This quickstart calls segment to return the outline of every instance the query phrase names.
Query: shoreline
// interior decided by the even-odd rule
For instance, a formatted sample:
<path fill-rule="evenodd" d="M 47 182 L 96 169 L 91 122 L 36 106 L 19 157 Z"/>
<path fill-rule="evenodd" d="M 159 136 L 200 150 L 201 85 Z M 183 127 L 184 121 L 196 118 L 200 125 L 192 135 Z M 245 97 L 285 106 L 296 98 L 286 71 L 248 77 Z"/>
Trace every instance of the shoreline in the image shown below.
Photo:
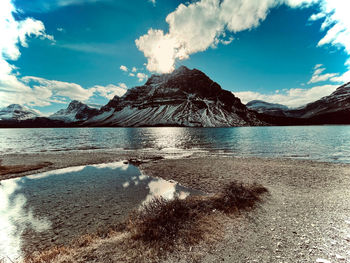
<path fill-rule="evenodd" d="M 273 161 L 298 164 L 323 165 L 327 165 L 345 167 L 350 167 L 350 163 L 322 161 L 293 157 L 272 157 L 233 155 L 233 153 L 225 153 L 205 151 L 190 151 L 187 155 L 185 150 L 178 152 L 173 152 L 167 153 L 161 150 L 148 151 L 140 150 L 134 150 L 92 149 L 90 150 L 62 151 L 45 152 L 21 153 L 0 154 L 0 181 L 13 178 L 20 177 L 60 169 L 75 166 L 101 164 L 133 159 L 143 162 L 156 162 L 162 160 L 174 160 L 191 159 L 206 158 L 215 159 L 228 158 L 234 160 Z"/>
<path fill-rule="evenodd" d="M 331 163 L 302 160 L 271 158 L 245 157 L 234 157 L 211 155 L 205 155 L 176 159 L 159 159 L 159 153 L 149 153 L 134 151 L 116 153 L 111 151 L 93 152 L 44 153 L 36 154 L 4 155 L 0 157 L 2 161 L 1 165 L 26 165 L 47 162 L 53 163 L 36 171 L 28 171 L 17 174 L 4 176 L 11 178 L 72 166 L 112 162 L 133 158 L 150 161 L 138 165 L 143 174 L 150 176 L 158 177 L 168 180 L 174 180 L 184 186 L 211 193 L 215 192 L 228 182 L 233 180 L 243 184 L 259 183 L 268 189 L 270 194 L 260 207 L 248 213 L 244 213 L 225 222 L 224 236 L 223 240 L 209 250 L 202 244 L 192 249 L 201 255 L 201 262 L 217 262 L 221 261 L 238 262 L 313 262 L 320 258 L 333 262 L 350 262 L 350 204 L 348 200 L 350 196 L 350 165 L 341 163 Z M 210 253 L 200 253 L 202 250 Z M 186 252 L 187 256 L 192 252 Z"/>

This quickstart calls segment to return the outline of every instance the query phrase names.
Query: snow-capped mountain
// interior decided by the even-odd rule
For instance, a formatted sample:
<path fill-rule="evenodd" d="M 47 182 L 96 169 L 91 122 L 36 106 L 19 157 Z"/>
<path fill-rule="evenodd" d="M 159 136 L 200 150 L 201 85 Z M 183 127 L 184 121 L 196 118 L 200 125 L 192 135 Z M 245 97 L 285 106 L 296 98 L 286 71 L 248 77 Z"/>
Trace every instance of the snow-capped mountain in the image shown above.
<path fill-rule="evenodd" d="M 63 121 L 67 123 L 84 121 L 97 114 L 98 110 L 94 108 L 92 108 L 88 106 L 87 105 L 75 100 L 73 100 L 68 106 L 66 109 L 62 109 L 48 117 L 53 120 L 59 120 Z"/>
<path fill-rule="evenodd" d="M 303 118 L 314 118 L 314 117 L 328 114 L 332 113 L 333 114 L 338 112 L 339 113 L 350 110 L 350 82 L 341 86 L 329 96 L 326 96 L 314 102 L 308 104 L 302 107 L 292 110 L 286 112 L 287 116 Z M 349 121 L 350 119 L 350 115 L 348 115 Z"/>
<path fill-rule="evenodd" d="M 247 108 L 259 112 L 257 113 L 262 113 L 275 116 L 285 116 L 284 111 L 287 111 L 289 108 L 287 106 L 280 104 L 271 103 L 259 100 L 255 100 L 251 101 L 246 104 Z"/>
<path fill-rule="evenodd" d="M 16 104 L 12 104 L 4 108 L 0 109 L 0 120 L 5 121 L 3 120 L 9 121 L 7 120 L 19 121 L 31 119 L 36 119 L 34 118 L 40 117 L 40 114 L 35 111 L 28 108 L 27 107 Z"/>
<path fill-rule="evenodd" d="M 249 108 L 263 114 L 275 117 L 288 117 L 286 118 L 269 119 L 263 118 L 264 120 L 275 124 L 279 124 L 283 123 L 288 125 L 299 124 L 307 125 L 312 124 L 350 124 L 350 82 L 341 86 L 329 96 L 326 96 L 316 101 L 294 109 L 286 109 L 281 105 L 271 104 L 266 102 L 256 101 L 248 102 L 247 107 Z"/>
<path fill-rule="evenodd" d="M 169 74 L 157 75 L 152 75 L 144 85 L 130 89 L 121 97 L 115 96 L 106 106 L 102 107 L 98 115 L 94 116 L 84 123 L 85 125 L 108 126 L 178 126 L 201 127 L 220 127 L 237 126 L 264 125 L 265 123 L 259 120 L 256 113 L 247 109 L 245 105 L 230 92 L 222 89 L 217 83 L 213 81 L 202 72 L 196 69 L 191 70 L 183 66 Z"/>

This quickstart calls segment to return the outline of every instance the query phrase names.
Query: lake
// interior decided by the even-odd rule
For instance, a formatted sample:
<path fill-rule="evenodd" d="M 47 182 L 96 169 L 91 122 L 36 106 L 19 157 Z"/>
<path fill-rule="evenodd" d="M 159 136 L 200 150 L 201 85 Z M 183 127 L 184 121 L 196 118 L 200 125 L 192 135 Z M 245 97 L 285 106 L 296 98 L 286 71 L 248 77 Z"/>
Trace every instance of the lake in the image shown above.
<path fill-rule="evenodd" d="M 117 151 L 138 149 L 144 151 L 160 151 L 161 153 L 178 156 L 194 153 L 201 153 L 206 154 L 212 152 L 228 155 L 240 156 L 277 157 L 285 158 L 306 159 L 320 161 L 350 163 L 350 126 L 299 126 L 277 127 L 244 127 L 222 128 L 168 128 L 164 127 L 150 128 L 55 128 L 33 129 L 0 129 L 0 154 L 19 153 L 31 153 L 61 151 L 100 150 L 106 149 Z"/>

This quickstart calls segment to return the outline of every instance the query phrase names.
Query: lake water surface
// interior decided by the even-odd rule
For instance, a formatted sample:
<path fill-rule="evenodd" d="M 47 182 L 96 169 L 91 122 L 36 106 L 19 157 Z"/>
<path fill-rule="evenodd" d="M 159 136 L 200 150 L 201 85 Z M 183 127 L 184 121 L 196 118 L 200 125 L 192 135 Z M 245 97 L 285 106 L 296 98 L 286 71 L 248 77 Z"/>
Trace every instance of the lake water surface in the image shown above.
<path fill-rule="evenodd" d="M 251 156 L 308 159 L 322 161 L 350 163 L 350 126 L 300 126 L 278 127 L 245 127 L 223 128 L 61 128 L 29 129 L 0 129 L 0 154 L 15 153 L 26 153 L 60 151 L 68 151 L 102 149 L 107 149 L 116 151 L 136 149 L 146 151 L 161 151 L 165 154 L 170 153 L 183 154 L 197 152 L 213 152 L 237 156 Z"/>

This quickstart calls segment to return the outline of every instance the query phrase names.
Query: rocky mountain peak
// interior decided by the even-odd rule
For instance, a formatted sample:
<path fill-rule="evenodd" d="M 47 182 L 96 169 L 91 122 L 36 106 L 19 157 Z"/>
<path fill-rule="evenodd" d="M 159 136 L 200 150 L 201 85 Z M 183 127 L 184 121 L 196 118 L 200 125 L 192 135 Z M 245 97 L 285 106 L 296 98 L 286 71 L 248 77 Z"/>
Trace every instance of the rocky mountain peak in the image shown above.
<path fill-rule="evenodd" d="M 86 106 L 86 105 L 79 101 L 75 100 L 74 100 L 70 102 L 67 109 L 69 110 L 73 110 L 78 109 L 82 107 Z"/>
<path fill-rule="evenodd" d="M 75 100 L 72 100 L 66 109 L 62 109 L 50 116 L 51 119 L 57 120 L 61 120 L 67 122 L 73 122 L 86 120 L 92 116 L 98 113 L 98 109 L 91 108 L 85 104 L 79 101 Z"/>
<path fill-rule="evenodd" d="M 12 104 L 6 107 L 7 109 L 18 110 L 23 110 L 24 108 L 24 107 L 18 104 Z"/>
<path fill-rule="evenodd" d="M 174 70 L 173 72 L 164 74 L 154 74 L 149 78 L 145 84 L 145 85 L 160 84 L 160 83 L 168 81 L 168 80 L 177 76 L 183 76 L 190 73 L 192 71 L 185 66 L 180 66 L 180 67 Z"/>
<path fill-rule="evenodd" d="M 40 116 L 37 112 L 26 107 L 18 104 L 12 104 L 4 108 L 0 109 L 0 119 L 5 119 L 20 120 L 33 119 Z"/>
<path fill-rule="evenodd" d="M 255 114 L 250 112 L 231 92 L 222 89 L 219 84 L 210 79 L 206 74 L 196 69 L 189 69 L 182 65 L 171 73 L 159 75 L 152 75 L 143 86 L 139 86 L 128 90 L 122 97 L 114 97 L 106 106 L 102 107 L 99 115 L 87 121 L 93 125 L 97 125 L 126 126 L 147 126 L 168 125 L 210 127 L 253 125 L 261 124 Z"/>
<path fill-rule="evenodd" d="M 337 88 L 332 94 L 332 96 L 343 95 L 350 95 L 350 82 L 347 83 Z"/>

